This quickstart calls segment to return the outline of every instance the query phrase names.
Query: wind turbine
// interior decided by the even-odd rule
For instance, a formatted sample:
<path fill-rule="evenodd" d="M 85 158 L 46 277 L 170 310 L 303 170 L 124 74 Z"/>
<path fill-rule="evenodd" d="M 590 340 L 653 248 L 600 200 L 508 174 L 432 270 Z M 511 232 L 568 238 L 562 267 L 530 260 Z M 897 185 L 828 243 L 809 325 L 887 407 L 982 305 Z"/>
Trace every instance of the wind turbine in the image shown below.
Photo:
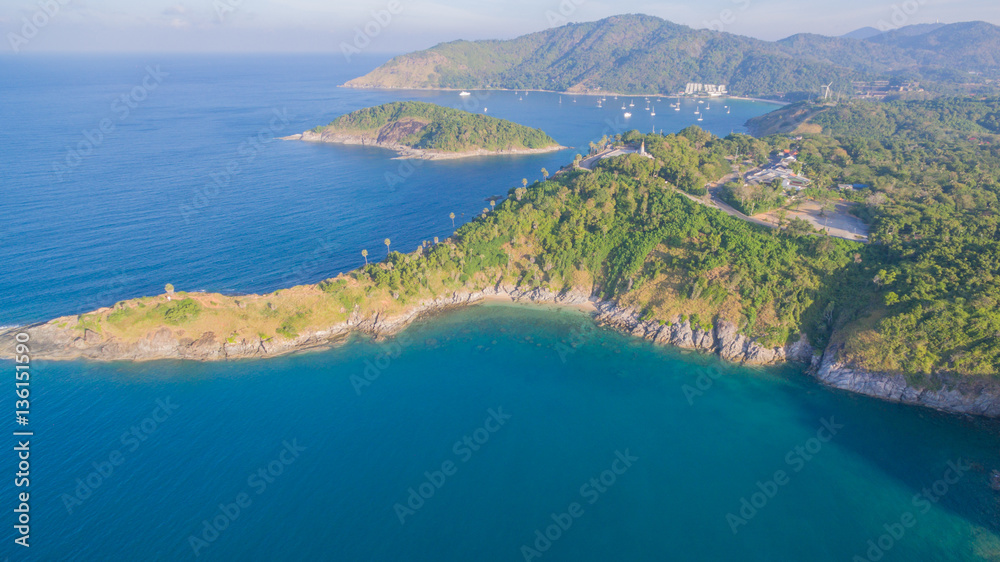
<path fill-rule="evenodd" d="M 825 90 L 824 95 L 824 101 L 825 101 L 830 97 L 831 93 L 831 87 L 833 82 L 832 82 L 827 85 L 823 86 L 824 90 Z"/>

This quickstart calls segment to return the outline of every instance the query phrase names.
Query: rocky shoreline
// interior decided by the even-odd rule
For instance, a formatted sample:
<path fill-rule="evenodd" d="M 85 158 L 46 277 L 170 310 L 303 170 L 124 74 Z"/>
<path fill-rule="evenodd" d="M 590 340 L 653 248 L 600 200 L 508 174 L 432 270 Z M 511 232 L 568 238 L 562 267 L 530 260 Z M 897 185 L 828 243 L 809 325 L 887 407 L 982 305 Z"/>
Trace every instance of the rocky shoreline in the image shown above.
<path fill-rule="evenodd" d="M 740 333 L 736 325 L 723 321 L 706 330 L 678 317 L 671 324 L 640 320 L 640 311 L 575 291 L 556 293 L 542 289 L 525 290 L 500 285 L 473 292 L 460 292 L 420 303 L 402 314 L 361 317 L 356 310 L 345 322 L 291 339 L 243 339 L 234 342 L 223 340 L 209 331 L 195 338 L 164 326 L 135 342 L 120 342 L 87 329 L 81 337 L 77 331 L 45 323 L 10 329 L 0 333 L 0 358 L 14 357 L 14 334 L 29 332 L 32 359 L 60 360 L 143 361 L 173 359 L 209 361 L 275 357 L 301 351 L 332 346 L 342 342 L 352 333 L 381 337 L 394 335 L 420 317 L 450 308 L 492 300 L 582 307 L 590 310 L 598 324 L 661 344 L 713 353 L 727 361 L 753 365 L 766 365 L 795 361 L 811 364 L 811 373 L 829 386 L 885 400 L 928 407 L 952 413 L 1000 417 L 1000 386 L 982 381 L 944 381 L 940 389 L 933 390 L 911 387 L 903 376 L 869 372 L 846 365 L 838 359 L 840 348 L 832 346 L 819 356 L 803 335 L 799 341 L 784 346 L 766 347 Z"/>
<path fill-rule="evenodd" d="M 818 379 L 829 386 L 894 402 L 922 406 L 952 413 L 976 415 L 995 418 L 1000 416 L 1000 385 L 982 380 L 960 380 L 942 375 L 935 375 L 941 388 L 934 390 L 910 386 L 905 376 L 871 372 L 845 364 L 839 358 L 840 347 L 831 345 L 821 357 L 815 359 L 812 371 Z"/>
<path fill-rule="evenodd" d="M 559 151 L 568 148 L 560 145 L 537 149 L 517 149 L 493 151 L 481 149 L 459 152 L 448 152 L 413 148 L 396 143 L 380 140 L 374 136 L 355 135 L 340 133 L 305 131 L 305 132 L 280 138 L 279 140 L 298 140 L 308 142 L 313 142 L 348 145 L 371 146 L 396 151 L 398 159 L 447 160 L 483 156 L 540 154 Z"/>

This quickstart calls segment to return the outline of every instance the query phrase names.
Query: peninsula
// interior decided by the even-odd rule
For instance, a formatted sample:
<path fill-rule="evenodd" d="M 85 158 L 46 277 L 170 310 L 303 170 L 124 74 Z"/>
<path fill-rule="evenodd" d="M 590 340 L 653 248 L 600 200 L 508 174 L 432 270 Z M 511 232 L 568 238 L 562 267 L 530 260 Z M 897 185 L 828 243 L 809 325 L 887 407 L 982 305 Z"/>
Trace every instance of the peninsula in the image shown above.
<path fill-rule="evenodd" d="M 646 148 L 595 161 L 586 170 L 574 164 L 527 187 L 512 188 L 505 199 L 442 241 L 424 241 L 414 253 L 389 252 L 381 261 L 315 284 L 246 296 L 176 292 L 119 302 L 112 307 L 6 331 L 0 357 L 14 356 L 13 333 L 28 333 L 33 358 L 115 360 L 181 359 L 212 360 L 270 356 L 329 344 L 353 333 L 391 335 L 425 312 L 495 298 L 588 306 L 603 324 L 661 343 L 705 350 L 728 360 L 758 365 L 796 359 L 811 365 L 812 373 L 828 384 L 854 392 L 956 412 L 1000 417 L 1000 214 L 1000 135 L 996 135 L 998 100 L 941 99 L 928 102 L 852 103 L 814 113 L 824 133 L 758 138 L 737 134 L 719 138 L 694 126 L 672 135 L 626 133 L 606 142 L 613 146 Z M 788 153 L 798 154 L 795 164 L 813 182 L 800 194 L 820 201 L 847 200 L 870 227 L 869 243 L 834 238 L 794 218 L 771 228 L 725 213 L 707 204 L 707 182 L 744 173 Z M 767 204 L 778 183 L 743 191 Z"/>
<path fill-rule="evenodd" d="M 543 153 L 566 149 L 542 131 L 505 120 L 424 102 L 406 101 L 389 103 L 356 111 L 339 117 L 329 124 L 282 139 L 371 146 L 394 150 L 403 158 L 448 159 L 476 156 Z"/>

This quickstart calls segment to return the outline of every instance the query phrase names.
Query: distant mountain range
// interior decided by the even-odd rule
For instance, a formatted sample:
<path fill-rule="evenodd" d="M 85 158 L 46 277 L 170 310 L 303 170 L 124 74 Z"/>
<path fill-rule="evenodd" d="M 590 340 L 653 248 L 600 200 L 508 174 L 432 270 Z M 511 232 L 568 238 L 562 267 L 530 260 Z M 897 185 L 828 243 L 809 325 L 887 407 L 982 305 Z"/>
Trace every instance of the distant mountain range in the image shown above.
<path fill-rule="evenodd" d="M 840 37 L 861 40 L 870 40 L 890 31 L 897 35 L 904 36 L 915 36 L 925 34 L 945 26 L 946 24 L 937 23 L 933 24 L 918 24 L 901 27 L 897 29 L 883 31 L 873 27 L 865 27 L 843 35 Z"/>
<path fill-rule="evenodd" d="M 852 94 L 851 81 L 865 80 L 920 81 L 926 89 L 954 93 L 973 87 L 989 87 L 987 81 L 1000 77 L 1000 27 L 983 22 L 910 26 L 882 33 L 872 28 L 860 29 L 841 38 L 802 33 L 774 42 L 709 30 L 698 30 L 647 15 L 620 15 L 593 22 L 569 24 L 509 40 L 455 41 L 397 57 L 368 74 L 350 81 L 344 86 L 364 88 L 461 88 L 540 89 L 572 92 L 673 93 L 684 89 L 686 83 L 726 84 L 734 95 L 798 98 L 817 94 L 828 83 L 835 92 Z"/>

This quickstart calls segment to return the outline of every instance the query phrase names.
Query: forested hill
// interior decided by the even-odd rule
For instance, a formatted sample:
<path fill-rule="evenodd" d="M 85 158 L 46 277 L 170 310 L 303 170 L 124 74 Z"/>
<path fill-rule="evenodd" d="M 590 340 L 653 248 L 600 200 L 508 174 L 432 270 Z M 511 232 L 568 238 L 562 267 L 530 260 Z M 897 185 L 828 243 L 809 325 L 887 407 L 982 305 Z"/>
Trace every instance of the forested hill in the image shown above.
<path fill-rule="evenodd" d="M 775 43 L 722 32 L 698 30 L 646 15 L 620 15 L 593 22 L 569 24 L 509 40 L 456 41 L 397 57 L 365 76 L 349 81 L 346 86 L 386 88 L 491 88 L 672 94 L 691 82 L 727 85 L 734 95 L 759 96 L 819 92 L 822 86 L 832 83 L 832 90 L 852 94 L 851 81 L 880 79 L 921 80 L 926 88 L 951 90 L 1000 75 L 1000 27 L 980 22 L 946 25 L 918 36 L 882 34 L 867 40 L 800 34 Z"/>
<path fill-rule="evenodd" d="M 895 101 L 883 103 L 859 101 L 827 105 L 804 102 L 789 105 L 767 114 L 749 120 L 746 125 L 755 136 L 766 136 L 771 134 L 816 133 L 841 137 L 860 137 L 884 139 L 900 133 L 934 141 L 941 141 L 953 136 L 1000 135 L 1000 97 L 982 99 L 964 98 L 940 98 L 932 100 Z"/>
<path fill-rule="evenodd" d="M 315 128 L 310 132 L 324 140 L 345 136 L 371 139 L 372 144 L 399 146 L 415 149 L 446 152 L 535 150 L 559 147 L 558 143 L 542 131 L 505 120 L 423 102 L 407 101 L 389 103 L 356 111 L 339 117 L 328 125 Z"/>
<path fill-rule="evenodd" d="M 862 309 L 851 309 L 850 300 L 840 302 L 831 312 L 835 328 L 834 343 L 843 347 L 841 357 L 852 364 L 875 371 L 905 373 L 912 376 L 943 372 L 994 377 L 1000 374 L 1000 99 L 943 98 L 934 100 L 883 103 L 853 102 L 825 108 L 812 105 L 788 106 L 763 119 L 779 130 L 793 128 L 803 135 L 792 141 L 785 135 L 768 136 L 764 141 L 790 143 L 803 167 L 803 173 L 821 187 L 848 184 L 868 186 L 849 192 L 830 191 L 834 197 L 849 197 L 860 203 L 857 213 L 871 223 L 870 243 L 861 257 L 875 275 L 842 281 L 856 295 L 875 295 Z"/>

